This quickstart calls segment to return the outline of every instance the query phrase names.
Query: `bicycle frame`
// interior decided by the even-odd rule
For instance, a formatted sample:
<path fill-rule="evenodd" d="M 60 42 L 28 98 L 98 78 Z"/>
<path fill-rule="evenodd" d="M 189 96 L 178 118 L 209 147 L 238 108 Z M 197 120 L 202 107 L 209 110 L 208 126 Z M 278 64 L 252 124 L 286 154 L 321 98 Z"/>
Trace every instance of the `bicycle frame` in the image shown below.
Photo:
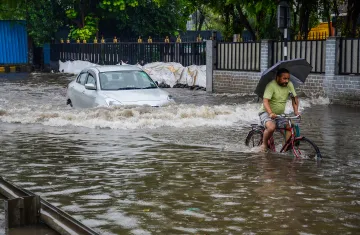
<path fill-rule="evenodd" d="M 300 118 L 296 116 L 291 117 L 283 115 L 280 116 L 287 119 L 287 123 L 286 127 L 280 128 L 276 128 L 276 132 L 280 132 L 286 137 L 286 131 L 290 131 L 291 134 L 289 138 L 287 139 L 279 152 L 282 153 L 286 151 L 291 150 L 297 159 L 301 159 L 303 152 L 300 148 L 300 143 L 297 142 L 305 142 L 311 145 L 316 152 L 315 156 L 321 159 L 321 154 L 319 148 L 312 141 L 307 138 L 303 136 L 296 136 L 296 132 L 295 125 L 292 120 Z M 245 141 L 245 145 L 249 146 L 249 141 L 251 140 L 253 141 L 252 145 L 253 147 L 258 146 L 262 144 L 263 137 L 265 129 L 264 126 L 256 124 L 251 124 L 251 129 L 248 134 Z M 268 147 L 271 151 L 276 152 L 276 148 L 274 140 L 274 136 L 271 136 L 268 141 Z M 255 144 L 252 138 L 255 134 L 260 132 L 261 138 Z M 306 152 L 308 150 L 305 150 L 305 154 Z"/>
<path fill-rule="evenodd" d="M 294 132 L 293 127 L 288 128 L 290 129 L 286 128 L 280 128 L 276 130 L 279 131 L 291 131 L 291 135 L 290 137 L 283 146 L 280 151 L 281 152 L 282 152 L 291 144 L 293 144 L 295 136 Z M 270 137 L 273 138 L 273 137 L 274 136 Z"/>
<path fill-rule="evenodd" d="M 278 131 L 285 135 L 286 134 L 282 132 L 285 131 L 283 132 L 290 131 L 291 131 L 291 135 L 289 138 L 282 147 L 280 151 L 280 153 L 286 152 L 285 151 L 285 150 L 287 151 L 290 146 L 293 151 L 293 152 L 297 158 L 300 158 L 296 152 L 294 148 L 294 145 L 295 141 L 302 138 L 300 135 L 300 137 L 296 137 L 295 134 L 294 127 L 292 123 L 290 118 L 287 118 L 289 128 L 276 128 L 276 131 Z M 268 143 L 269 148 L 274 152 L 276 152 L 276 150 L 274 142 L 274 138 L 272 135 Z M 285 137 L 286 139 L 286 136 Z"/>

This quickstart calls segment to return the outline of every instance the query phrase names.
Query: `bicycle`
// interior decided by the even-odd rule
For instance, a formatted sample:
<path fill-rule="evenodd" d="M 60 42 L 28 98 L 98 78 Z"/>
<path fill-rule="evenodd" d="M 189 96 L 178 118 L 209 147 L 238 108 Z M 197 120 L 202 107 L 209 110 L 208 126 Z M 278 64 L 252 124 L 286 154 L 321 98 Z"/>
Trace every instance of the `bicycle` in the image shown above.
<path fill-rule="evenodd" d="M 316 144 L 309 139 L 303 136 L 297 136 L 295 131 L 296 125 L 292 122 L 295 120 L 301 121 L 300 116 L 293 116 L 279 115 L 282 117 L 286 118 L 289 128 L 283 127 L 285 128 L 276 128 L 276 132 L 280 132 L 284 135 L 283 133 L 287 131 L 291 131 L 291 136 L 284 144 L 279 152 L 282 153 L 291 149 L 296 158 L 323 159 L 322 158 L 320 151 Z M 251 147 L 261 146 L 263 139 L 263 134 L 265 129 L 264 126 L 256 124 L 251 124 L 251 129 L 248 134 L 245 141 L 245 145 Z M 268 142 L 269 149 L 274 152 L 276 152 L 275 143 L 272 135 Z"/>

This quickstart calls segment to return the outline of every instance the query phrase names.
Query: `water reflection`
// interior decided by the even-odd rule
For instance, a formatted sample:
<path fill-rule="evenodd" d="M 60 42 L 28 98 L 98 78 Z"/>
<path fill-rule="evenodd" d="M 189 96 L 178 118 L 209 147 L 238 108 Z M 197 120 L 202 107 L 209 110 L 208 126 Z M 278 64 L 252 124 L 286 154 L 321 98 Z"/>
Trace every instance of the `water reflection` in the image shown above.
<path fill-rule="evenodd" d="M 151 129 L 120 130 L 114 129 L 94 129 L 72 125 L 57 127 L 38 123 L 32 124 L 1 122 L 0 175 L 42 196 L 102 234 L 332 234 L 357 234 L 360 230 L 360 183 L 359 132 L 356 128 L 359 110 L 335 106 L 313 105 L 303 111 L 302 133 L 319 145 L 325 158 L 320 166 L 313 161 L 294 161 L 289 155 L 256 153 L 246 150 L 243 143 L 248 124 L 258 119 L 240 119 L 226 126 L 210 125 L 167 127 Z M 186 107 L 187 100 L 195 106 L 200 104 L 206 95 L 200 92 L 189 98 L 188 91 L 177 89 L 178 95 Z M 238 105 L 253 105 L 250 100 L 223 96 L 211 96 L 210 107 L 225 102 L 232 103 L 239 99 Z M 64 111 L 63 104 L 56 103 L 64 97 L 59 93 L 56 99 L 49 99 L 49 110 L 59 109 Z M 52 96 L 47 89 L 40 92 L 34 107 L 43 107 L 45 98 Z M 26 86 L 16 92 L 24 96 L 37 90 Z M 52 92 L 61 87 L 61 82 L 54 81 Z M 251 108 L 237 111 L 243 115 L 248 115 Z M 15 94 L 11 93 L 0 97 L 6 100 Z M 24 101 L 25 106 L 34 101 Z"/>

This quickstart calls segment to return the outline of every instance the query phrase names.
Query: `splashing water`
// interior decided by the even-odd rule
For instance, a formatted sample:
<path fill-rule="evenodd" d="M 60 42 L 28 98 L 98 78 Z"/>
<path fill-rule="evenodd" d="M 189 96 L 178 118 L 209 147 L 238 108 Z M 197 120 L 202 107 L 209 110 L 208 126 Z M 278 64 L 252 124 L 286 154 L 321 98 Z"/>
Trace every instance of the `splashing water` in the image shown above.
<path fill-rule="evenodd" d="M 6 83 L 0 89 L 2 96 L 0 99 L 0 121 L 10 123 L 37 124 L 52 126 L 75 126 L 91 128 L 132 129 L 141 129 L 148 128 L 152 129 L 166 126 L 175 128 L 208 126 L 213 127 L 233 126 L 236 122 L 238 126 L 244 126 L 249 124 L 258 122 L 258 111 L 261 103 L 253 103 L 255 102 L 228 104 L 203 104 L 199 101 L 200 105 L 182 103 L 158 108 L 146 106 L 137 107 L 135 106 L 125 106 L 109 108 L 103 107 L 88 109 L 73 109 L 65 105 L 65 100 L 66 88 L 57 84 L 20 84 Z M 325 98 L 320 98 L 316 99 L 305 99 L 300 101 L 300 110 L 319 104 L 327 104 L 330 102 Z M 207 93 L 202 93 L 199 95 L 191 97 L 187 97 L 188 100 L 202 98 Z M 286 107 L 286 113 L 292 112 L 291 102 L 289 101 Z M 241 100 L 241 96 L 231 95 L 229 99 Z M 214 94 L 211 96 L 216 99 L 219 95 Z M 35 74 L 35 78 L 38 79 L 39 75 Z"/>

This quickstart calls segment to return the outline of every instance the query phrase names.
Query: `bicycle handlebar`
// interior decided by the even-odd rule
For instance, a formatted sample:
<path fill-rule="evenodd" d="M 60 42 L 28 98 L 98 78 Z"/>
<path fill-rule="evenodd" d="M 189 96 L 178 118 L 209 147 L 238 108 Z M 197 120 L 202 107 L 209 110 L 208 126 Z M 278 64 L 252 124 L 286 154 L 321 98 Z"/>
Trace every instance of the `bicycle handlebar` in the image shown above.
<path fill-rule="evenodd" d="M 285 114 L 280 114 L 282 115 L 278 115 L 276 116 L 282 117 L 288 119 L 301 119 L 301 116 L 299 115 L 293 116 L 289 116 Z"/>

